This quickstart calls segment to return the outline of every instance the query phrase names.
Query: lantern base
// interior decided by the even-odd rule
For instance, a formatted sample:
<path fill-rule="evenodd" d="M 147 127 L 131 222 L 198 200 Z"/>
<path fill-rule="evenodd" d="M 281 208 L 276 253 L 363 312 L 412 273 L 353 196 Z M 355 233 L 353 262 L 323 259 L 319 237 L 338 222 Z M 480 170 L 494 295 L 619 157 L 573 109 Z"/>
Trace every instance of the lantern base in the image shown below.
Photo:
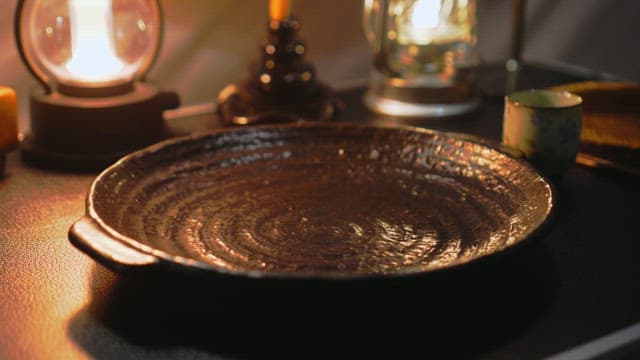
<path fill-rule="evenodd" d="M 396 99 L 383 97 L 371 92 L 367 92 L 364 97 L 364 102 L 367 107 L 375 112 L 391 116 L 439 118 L 446 117 L 453 117 L 469 113 L 478 108 L 481 102 L 480 97 L 473 97 L 465 101 L 457 103 L 444 103 L 440 104 L 428 103 L 417 103 L 401 101 Z"/>
<path fill-rule="evenodd" d="M 62 170 L 91 171 L 102 169 L 128 153 L 163 139 L 168 135 L 162 115 L 164 110 L 177 107 L 180 103 L 175 93 L 163 92 L 148 84 L 137 83 L 132 91 L 121 95 L 98 97 L 74 97 L 55 92 L 46 95 L 42 90 L 33 92 L 30 100 L 31 120 L 31 133 L 27 134 L 21 144 L 21 153 L 24 160 L 36 166 Z"/>
<path fill-rule="evenodd" d="M 437 75 L 424 76 L 414 79 L 405 79 L 388 77 L 374 70 L 372 75 L 369 89 L 364 97 L 364 104 L 373 111 L 387 115 L 407 117 L 431 117 L 438 118 L 459 116 L 473 111 L 480 105 L 481 99 L 474 87 L 474 76 L 475 68 L 461 69 L 456 76 L 448 79 L 443 79 Z"/>
<path fill-rule="evenodd" d="M 45 147 L 39 145 L 31 134 L 26 134 L 21 144 L 21 158 L 26 162 L 39 168 L 68 171 L 96 171 L 105 168 L 127 153 L 128 151 L 119 152 L 107 154 L 85 154 L 75 153 L 57 152 Z"/>
<path fill-rule="evenodd" d="M 224 124 L 228 126 L 239 125 L 268 124 L 287 122 L 293 122 L 301 120 L 312 121 L 329 121 L 334 119 L 339 110 L 341 105 L 328 87 L 318 83 L 308 92 L 300 94 L 273 94 L 265 93 L 248 81 L 238 85 L 232 84 L 223 89 L 218 97 L 219 105 L 217 111 Z"/>

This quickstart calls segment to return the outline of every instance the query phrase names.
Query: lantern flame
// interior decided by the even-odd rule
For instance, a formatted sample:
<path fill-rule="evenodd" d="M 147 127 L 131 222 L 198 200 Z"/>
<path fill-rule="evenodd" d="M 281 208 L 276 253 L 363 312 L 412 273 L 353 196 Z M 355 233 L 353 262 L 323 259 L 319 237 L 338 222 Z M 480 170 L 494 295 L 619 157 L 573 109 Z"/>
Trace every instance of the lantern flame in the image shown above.
<path fill-rule="evenodd" d="M 414 6 L 412 10 L 411 17 L 411 22 L 414 27 L 419 28 L 435 28 L 438 26 L 440 17 L 441 4 L 440 0 L 419 0 Z"/>
<path fill-rule="evenodd" d="M 75 77 L 83 81 L 98 82 L 117 79 L 125 66 L 124 62 L 116 56 L 113 40 L 113 17 L 111 0 L 69 0 L 69 6 L 71 37 L 71 57 L 65 66 L 67 71 Z"/>

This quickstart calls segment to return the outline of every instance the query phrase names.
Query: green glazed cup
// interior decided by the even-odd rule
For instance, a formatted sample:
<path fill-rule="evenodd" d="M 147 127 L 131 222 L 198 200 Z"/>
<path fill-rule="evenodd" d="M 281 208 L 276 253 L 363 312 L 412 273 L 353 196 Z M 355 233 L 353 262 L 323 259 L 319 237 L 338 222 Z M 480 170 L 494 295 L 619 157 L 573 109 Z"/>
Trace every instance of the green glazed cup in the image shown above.
<path fill-rule="evenodd" d="M 502 140 L 505 144 L 522 152 L 527 160 L 540 170 L 543 174 L 552 179 L 560 179 L 564 173 L 575 161 L 578 151 L 582 121 L 582 98 L 572 93 L 546 90 L 528 90 L 510 94 L 505 97 L 505 103 Z"/>

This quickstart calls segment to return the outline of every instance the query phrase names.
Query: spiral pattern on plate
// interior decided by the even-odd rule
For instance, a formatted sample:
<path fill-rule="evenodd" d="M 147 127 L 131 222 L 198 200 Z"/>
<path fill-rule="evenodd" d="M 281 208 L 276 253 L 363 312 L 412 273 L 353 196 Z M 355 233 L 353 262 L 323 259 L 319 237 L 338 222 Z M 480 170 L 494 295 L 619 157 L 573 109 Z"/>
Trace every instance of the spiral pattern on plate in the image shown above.
<path fill-rule="evenodd" d="M 420 272 L 459 264 L 502 250 L 523 240 L 545 221 L 551 209 L 550 185 L 528 166 L 492 148 L 443 133 L 349 125 L 313 125 L 239 129 L 197 136 L 157 146 L 135 154 L 103 173 L 95 183 L 91 199 L 96 213 L 103 222 L 120 234 L 165 254 L 202 262 L 215 268 L 239 272 L 326 275 L 359 275 Z"/>

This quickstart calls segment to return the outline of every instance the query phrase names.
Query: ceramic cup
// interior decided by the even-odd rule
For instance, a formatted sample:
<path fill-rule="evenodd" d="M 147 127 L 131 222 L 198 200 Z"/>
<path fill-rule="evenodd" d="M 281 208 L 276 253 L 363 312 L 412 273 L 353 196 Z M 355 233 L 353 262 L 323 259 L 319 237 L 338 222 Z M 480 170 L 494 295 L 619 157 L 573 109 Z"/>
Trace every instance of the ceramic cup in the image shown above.
<path fill-rule="evenodd" d="M 571 93 L 546 90 L 530 90 L 513 93 L 506 96 L 503 123 L 503 132 L 502 141 L 507 145 L 521 151 L 528 160 L 544 174 L 552 179 L 560 179 L 564 173 L 575 161 L 579 145 L 579 140 L 582 123 L 582 101 L 581 97 Z"/>

